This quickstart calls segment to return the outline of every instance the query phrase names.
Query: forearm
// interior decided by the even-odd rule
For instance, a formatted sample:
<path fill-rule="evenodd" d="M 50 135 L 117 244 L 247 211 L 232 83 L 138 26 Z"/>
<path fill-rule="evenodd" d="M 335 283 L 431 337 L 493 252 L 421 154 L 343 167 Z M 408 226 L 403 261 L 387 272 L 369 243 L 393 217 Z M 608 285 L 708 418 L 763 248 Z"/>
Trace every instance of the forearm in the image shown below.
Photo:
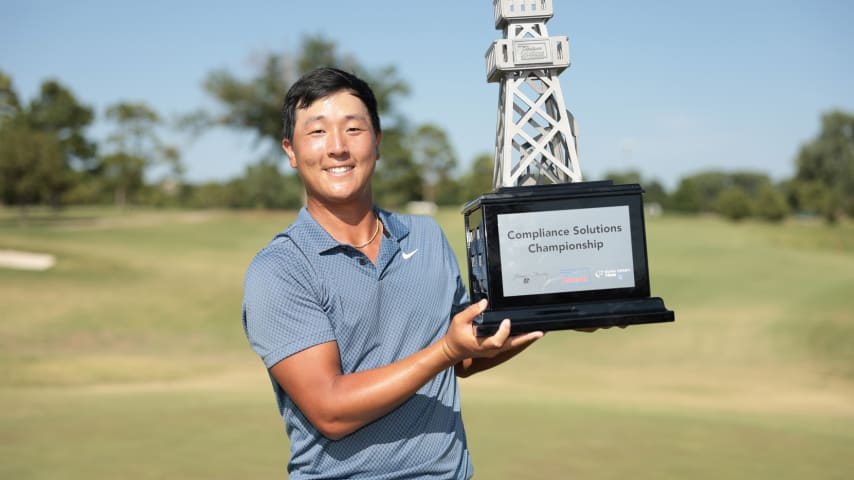
<path fill-rule="evenodd" d="M 313 406 L 306 409 L 312 412 L 305 412 L 315 426 L 326 436 L 333 439 L 339 439 L 378 419 L 387 414 L 411 397 L 427 382 L 441 372 L 451 367 L 453 363 L 443 351 L 440 343 L 436 343 L 416 353 L 389 365 L 364 371 L 333 376 L 326 386 L 322 394 L 316 395 L 317 403 Z"/>

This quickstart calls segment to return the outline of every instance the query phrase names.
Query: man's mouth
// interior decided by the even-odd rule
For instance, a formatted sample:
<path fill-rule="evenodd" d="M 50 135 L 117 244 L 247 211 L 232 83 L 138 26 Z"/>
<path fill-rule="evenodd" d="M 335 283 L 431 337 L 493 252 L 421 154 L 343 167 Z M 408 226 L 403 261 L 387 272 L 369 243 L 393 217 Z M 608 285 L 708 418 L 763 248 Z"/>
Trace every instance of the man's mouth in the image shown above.
<path fill-rule="evenodd" d="M 340 167 L 335 167 L 327 168 L 326 171 L 333 175 L 341 175 L 345 174 L 350 171 L 355 167 L 352 166 L 338 166 Z"/>

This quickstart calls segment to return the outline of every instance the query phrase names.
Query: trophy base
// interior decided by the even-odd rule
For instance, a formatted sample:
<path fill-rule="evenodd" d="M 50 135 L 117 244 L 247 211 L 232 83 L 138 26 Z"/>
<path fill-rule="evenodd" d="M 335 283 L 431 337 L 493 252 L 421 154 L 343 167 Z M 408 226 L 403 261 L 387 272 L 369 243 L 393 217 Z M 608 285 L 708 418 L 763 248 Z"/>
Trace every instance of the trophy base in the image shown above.
<path fill-rule="evenodd" d="M 659 297 L 648 297 L 640 299 L 614 300 L 599 302 L 584 302 L 544 307 L 525 307 L 488 310 L 482 313 L 476 321 L 476 335 L 481 336 L 489 336 L 497 331 L 502 320 L 508 317 L 511 321 L 511 335 L 535 331 L 543 331 L 607 327 L 666 322 L 672 322 L 675 318 L 674 312 L 666 309 L 663 300 Z"/>

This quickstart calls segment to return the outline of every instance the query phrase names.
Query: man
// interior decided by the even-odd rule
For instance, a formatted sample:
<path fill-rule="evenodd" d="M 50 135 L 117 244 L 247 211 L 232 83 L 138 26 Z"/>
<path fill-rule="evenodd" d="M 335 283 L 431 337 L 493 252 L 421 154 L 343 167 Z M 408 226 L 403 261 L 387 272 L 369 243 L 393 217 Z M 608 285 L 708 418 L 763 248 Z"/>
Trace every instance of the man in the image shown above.
<path fill-rule="evenodd" d="M 283 105 L 284 138 L 281 145 L 305 185 L 306 203 L 295 222 L 256 255 L 246 273 L 242 323 L 251 346 L 265 361 L 290 441 L 291 453 L 288 469 L 291 479 L 338 478 L 468 478 L 472 475 L 455 375 L 466 376 L 505 361 L 543 335 L 539 332 L 510 337 L 508 319 L 493 337 L 475 337 L 471 321 L 487 307 L 485 301 L 470 306 L 455 257 L 438 225 L 431 218 L 394 214 L 373 205 L 370 181 L 377 162 L 382 135 L 375 97 L 368 85 L 357 77 L 337 69 L 325 68 L 310 72 L 291 87 Z"/>

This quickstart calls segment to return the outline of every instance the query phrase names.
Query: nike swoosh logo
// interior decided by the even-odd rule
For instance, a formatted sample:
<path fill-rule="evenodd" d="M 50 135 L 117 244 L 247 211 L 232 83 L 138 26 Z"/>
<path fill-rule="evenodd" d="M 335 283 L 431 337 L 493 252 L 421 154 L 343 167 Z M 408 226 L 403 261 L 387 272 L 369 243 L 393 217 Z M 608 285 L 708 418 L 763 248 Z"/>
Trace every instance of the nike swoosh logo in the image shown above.
<path fill-rule="evenodd" d="M 404 260 L 407 260 L 417 253 L 418 249 L 416 249 L 411 252 L 402 252 L 402 256 Z"/>

